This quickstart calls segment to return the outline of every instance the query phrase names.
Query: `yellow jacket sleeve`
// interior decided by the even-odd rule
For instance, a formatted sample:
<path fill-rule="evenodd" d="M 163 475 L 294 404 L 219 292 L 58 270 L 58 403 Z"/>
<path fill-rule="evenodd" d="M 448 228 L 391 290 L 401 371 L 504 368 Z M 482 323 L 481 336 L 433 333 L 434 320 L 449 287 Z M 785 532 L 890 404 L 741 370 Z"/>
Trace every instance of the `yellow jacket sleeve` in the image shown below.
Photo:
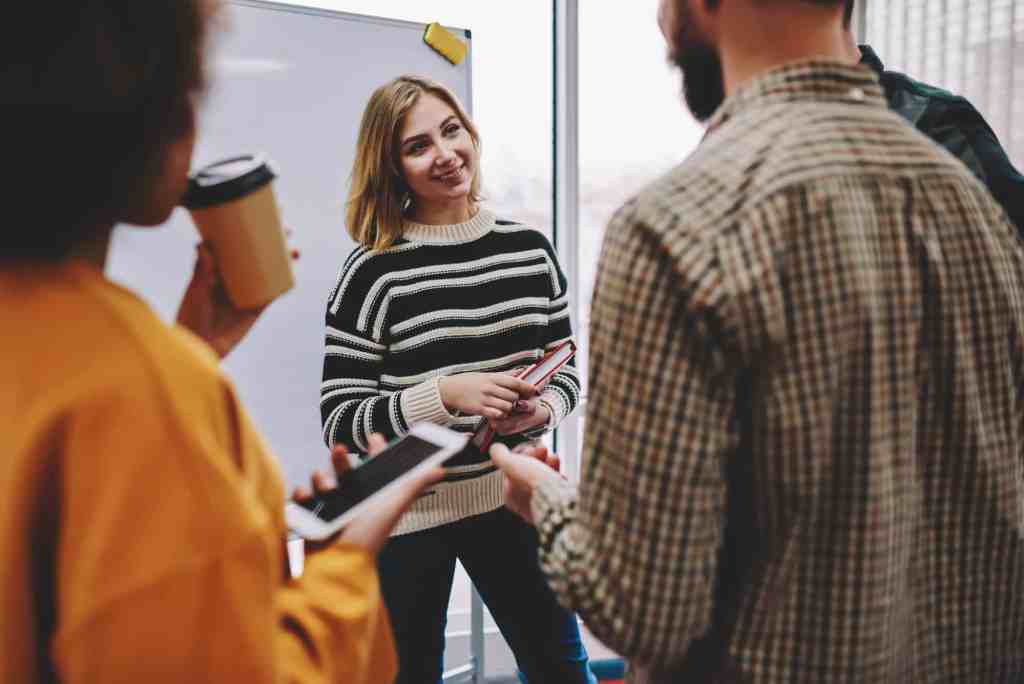
<path fill-rule="evenodd" d="M 283 629 L 279 632 L 280 660 L 288 669 L 287 682 L 344 682 L 354 684 L 392 682 L 397 674 L 390 624 L 379 591 L 374 556 L 357 548 L 335 546 L 307 557 L 302 578 L 279 593 Z M 331 634 L 340 625 L 355 639 Z"/>
<path fill-rule="evenodd" d="M 63 684 L 234 682 L 249 684 L 342 682 L 355 684 L 392 681 L 395 665 L 388 623 L 383 610 L 372 556 L 359 548 L 334 547 L 308 558 L 306 576 L 294 582 L 284 579 L 282 505 L 268 503 L 267 491 L 281 493 L 280 485 L 268 486 L 268 478 L 277 478 L 259 439 L 240 436 L 235 445 L 241 453 L 226 449 L 223 426 L 180 428 L 175 408 L 145 383 L 121 383 L 91 400 L 66 420 L 59 489 L 60 531 L 55 567 L 57 623 L 50 647 L 52 662 Z M 234 429 L 248 430 L 245 416 L 235 416 Z"/>

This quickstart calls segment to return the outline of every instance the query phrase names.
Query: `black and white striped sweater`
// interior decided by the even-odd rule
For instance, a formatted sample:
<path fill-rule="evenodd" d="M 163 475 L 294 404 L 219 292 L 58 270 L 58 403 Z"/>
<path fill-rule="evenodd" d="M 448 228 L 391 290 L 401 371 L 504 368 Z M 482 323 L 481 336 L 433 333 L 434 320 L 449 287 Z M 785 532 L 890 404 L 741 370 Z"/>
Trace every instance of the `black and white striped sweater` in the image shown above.
<path fill-rule="evenodd" d="M 531 363 L 547 350 L 572 337 L 566 281 L 549 241 L 537 230 L 495 219 L 494 214 L 482 208 L 469 222 L 444 227 L 407 223 L 402 241 L 379 253 L 360 246 L 347 257 L 328 302 L 326 318 L 326 344 L 321 400 L 323 435 L 328 447 L 338 443 L 365 453 L 369 433 L 380 432 L 389 438 L 405 434 L 412 425 L 425 420 L 461 431 L 474 431 L 480 417 L 451 415 L 442 403 L 438 385 L 440 377 L 466 372 L 502 372 Z M 502 505 L 501 475 L 486 458 L 463 457 L 452 463 L 445 481 L 417 501 L 396 528 L 395 535 L 413 532 L 494 510 Z M 540 397 L 553 411 L 554 426 L 577 406 L 581 387 L 574 362 L 556 373 Z"/>

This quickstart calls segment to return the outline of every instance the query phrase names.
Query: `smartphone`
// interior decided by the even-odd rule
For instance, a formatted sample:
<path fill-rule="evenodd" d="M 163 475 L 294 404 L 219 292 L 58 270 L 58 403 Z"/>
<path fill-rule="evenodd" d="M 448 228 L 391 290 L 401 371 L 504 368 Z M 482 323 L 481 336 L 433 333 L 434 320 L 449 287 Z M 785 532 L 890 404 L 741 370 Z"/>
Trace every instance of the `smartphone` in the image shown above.
<path fill-rule="evenodd" d="M 421 423 L 413 426 L 409 433 L 391 444 L 384 450 L 341 476 L 337 488 L 301 503 L 289 502 L 285 510 L 286 521 L 291 531 L 308 540 L 321 541 L 332 536 L 379 500 L 386 497 L 405 480 L 440 465 L 464 449 L 471 436 L 429 423 Z"/>

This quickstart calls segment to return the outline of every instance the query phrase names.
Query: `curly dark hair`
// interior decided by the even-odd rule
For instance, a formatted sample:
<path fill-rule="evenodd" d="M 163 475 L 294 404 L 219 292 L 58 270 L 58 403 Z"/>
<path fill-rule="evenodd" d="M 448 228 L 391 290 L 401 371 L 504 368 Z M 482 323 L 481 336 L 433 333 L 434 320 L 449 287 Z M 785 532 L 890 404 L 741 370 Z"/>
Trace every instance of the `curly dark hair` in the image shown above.
<path fill-rule="evenodd" d="M 78 0 L 72 3 L 19 2 L 6 9 L 0 32 L 0 104 L 4 112 L 0 134 L 0 166 L 7 221 L 0 233 L 0 261 L 59 260 L 96 232 L 99 226 L 118 220 L 133 198 L 141 196 L 161 167 L 167 144 L 180 138 L 193 124 L 193 99 L 204 89 L 203 45 L 212 6 L 209 0 Z"/>

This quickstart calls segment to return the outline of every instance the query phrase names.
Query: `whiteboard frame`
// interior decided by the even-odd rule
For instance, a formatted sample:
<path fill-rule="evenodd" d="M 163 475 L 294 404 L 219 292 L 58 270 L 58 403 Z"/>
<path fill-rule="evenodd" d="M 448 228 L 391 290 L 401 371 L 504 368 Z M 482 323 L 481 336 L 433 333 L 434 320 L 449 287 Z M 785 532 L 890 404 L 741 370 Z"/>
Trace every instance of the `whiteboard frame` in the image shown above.
<path fill-rule="evenodd" d="M 266 0 L 229 0 L 228 4 L 246 6 L 256 8 L 297 13 L 302 14 L 359 21 L 358 22 L 408 28 L 425 29 L 427 24 L 420 22 L 353 13 L 336 10 L 331 10 L 304 5 Z M 463 27 L 444 26 L 450 31 L 462 32 L 467 39 L 472 39 L 471 32 Z"/>

